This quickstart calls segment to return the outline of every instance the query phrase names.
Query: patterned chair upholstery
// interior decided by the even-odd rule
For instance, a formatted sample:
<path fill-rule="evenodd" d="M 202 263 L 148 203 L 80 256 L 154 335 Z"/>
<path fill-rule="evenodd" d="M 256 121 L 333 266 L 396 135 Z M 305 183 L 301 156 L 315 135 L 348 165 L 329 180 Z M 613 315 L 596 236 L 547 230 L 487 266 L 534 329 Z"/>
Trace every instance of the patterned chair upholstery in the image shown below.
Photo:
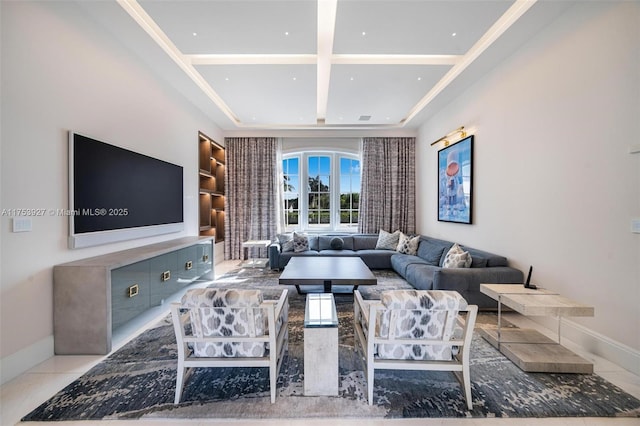
<path fill-rule="evenodd" d="M 260 290 L 207 288 L 187 290 L 180 303 L 171 304 L 174 328 L 178 345 L 178 370 L 176 387 L 175 404 L 179 403 L 186 378 L 187 369 L 191 367 L 228 367 L 233 366 L 256 367 L 269 367 L 270 373 L 271 403 L 275 402 L 276 379 L 288 341 L 288 290 L 283 290 L 278 300 L 264 300 Z"/>
<path fill-rule="evenodd" d="M 380 301 L 365 301 L 357 289 L 354 293 L 354 327 L 356 334 L 356 349 L 361 348 L 365 358 L 369 405 L 373 403 L 373 385 L 375 369 L 429 370 L 453 371 L 463 387 L 468 409 L 472 410 L 469 370 L 469 350 L 478 307 L 469 304 L 455 291 L 430 290 L 394 290 L 382 292 Z M 463 320 L 461 313 L 466 313 Z"/>

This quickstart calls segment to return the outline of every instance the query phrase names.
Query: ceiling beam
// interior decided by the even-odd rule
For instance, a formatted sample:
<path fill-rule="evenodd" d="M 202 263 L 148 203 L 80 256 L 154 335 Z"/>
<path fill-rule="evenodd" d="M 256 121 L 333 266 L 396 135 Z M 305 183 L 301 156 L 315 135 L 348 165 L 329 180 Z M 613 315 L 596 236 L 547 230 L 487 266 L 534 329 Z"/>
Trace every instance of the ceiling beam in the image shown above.
<path fill-rule="evenodd" d="M 310 64 L 315 65 L 317 61 L 317 55 L 313 54 L 195 54 L 191 55 L 185 55 L 193 65 L 263 65 L 301 65 Z"/>
<path fill-rule="evenodd" d="M 407 55 L 373 54 L 334 54 L 332 57 L 332 64 L 363 65 L 454 65 L 459 62 L 462 57 L 461 55 Z"/>
<path fill-rule="evenodd" d="M 411 110 L 406 118 L 402 120 L 402 127 L 410 121 L 421 111 L 439 94 L 450 84 L 470 65 L 523 15 L 538 1 L 536 0 L 517 0 L 462 57 L 441 79 Z"/>
<path fill-rule="evenodd" d="M 222 99 L 193 66 L 188 59 L 177 47 L 146 12 L 136 0 L 117 0 L 118 3 L 138 24 L 165 52 L 194 82 L 220 109 L 234 124 L 238 125 L 240 121 Z"/>
<path fill-rule="evenodd" d="M 330 83 L 331 67 L 331 61 L 333 49 L 337 8 L 337 0 L 318 0 L 317 5 L 317 100 L 317 124 L 324 124 L 326 119 Z"/>

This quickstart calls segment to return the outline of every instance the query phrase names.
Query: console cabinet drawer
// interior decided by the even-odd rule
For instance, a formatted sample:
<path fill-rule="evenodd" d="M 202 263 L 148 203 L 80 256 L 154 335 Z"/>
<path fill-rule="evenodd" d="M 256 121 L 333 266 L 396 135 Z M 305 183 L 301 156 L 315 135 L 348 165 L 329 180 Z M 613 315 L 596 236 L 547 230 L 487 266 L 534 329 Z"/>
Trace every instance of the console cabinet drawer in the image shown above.
<path fill-rule="evenodd" d="M 114 329 L 122 325 L 131 319 L 147 310 L 150 306 L 149 267 L 149 261 L 143 261 L 131 265 L 116 269 L 111 272 L 112 293 L 111 297 L 112 315 L 112 326 Z"/>
<path fill-rule="evenodd" d="M 198 270 L 198 251 L 196 247 L 192 246 L 178 251 L 178 286 L 181 287 L 192 283 L 195 279 L 199 277 Z"/>
<path fill-rule="evenodd" d="M 213 267 L 213 248 L 212 244 L 205 243 L 201 243 L 196 245 L 197 253 L 197 260 L 198 276 L 213 279 L 212 273 Z"/>
<path fill-rule="evenodd" d="M 150 305 L 155 306 L 160 305 L 165 298 L 175 293 L 178 289 L 178 258 L 177 251 L 159 256 L 149 260 L 150 266 L 149 277 L 150 275 Z"/>

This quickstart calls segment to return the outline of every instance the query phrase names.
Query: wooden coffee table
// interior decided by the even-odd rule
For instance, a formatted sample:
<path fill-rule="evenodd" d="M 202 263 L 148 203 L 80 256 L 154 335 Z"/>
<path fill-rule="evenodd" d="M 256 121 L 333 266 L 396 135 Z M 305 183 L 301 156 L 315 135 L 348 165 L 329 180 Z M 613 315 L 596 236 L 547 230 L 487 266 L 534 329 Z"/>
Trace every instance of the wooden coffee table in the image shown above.
<path fill-rule="evenodd" d="M 352 285 L 356 289 L 361 285 L 377 285 L 377 280 L 363 261 L 358 257 L 331 257 L 311 256 L 309 257 L 292 257 L 286 266 L 279 278 L 279 284 L 284 285 L 294 285 L 299 293 L 301 293 L 301 286 L 312 286 L 322 285 L 325 293 L 331 293 L 333 285 Z"/>
<path fill-rule="evenodd" d="M 481 329 L 482 336 L 523 370 L 531 372 L 574 373 L 593 374 L 593 364 L 575 354 L 561 345 L 561 331 L 562 317 L 569 316 L 594 316 L 594 308 L 576 302 L 545 289 L 529 289 L 520 284 L 480 284 L 481 292 L 498 301 L 498 327 L 494 329 Z M 505 329 L 501 327 L 502 315 L 502 304 L 525 316 L 552 316 L 557 318 L 558 324 L 558 340 L 555 341 L 534 330 L 517 328 Z"/>

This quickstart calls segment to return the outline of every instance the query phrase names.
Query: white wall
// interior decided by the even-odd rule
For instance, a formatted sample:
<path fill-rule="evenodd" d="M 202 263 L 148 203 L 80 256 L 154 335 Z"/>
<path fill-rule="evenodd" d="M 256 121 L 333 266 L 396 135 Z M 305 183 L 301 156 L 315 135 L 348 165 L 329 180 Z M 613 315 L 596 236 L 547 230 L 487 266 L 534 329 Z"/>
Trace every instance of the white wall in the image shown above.
<path fill-rule="evenodd" d="M 2 28 L 1 209 L 32 208 L 54 209 L 67 208 L 67 130 L 74 130 L 91 137 L 184 166 L 185 232 L 91 248 L 74 250 L 67 249 L 68 222 L 66 217 L 48 216 L 32 218 L 32 233 L 11 233 L 11 217 L 1 216 L 0 354 L 3 382 L 53 354 L 52 265 L 77 259 L 197 233 L 197 135 L 199 130 L 218 140 L 223 140 L 221 131 L 182 96 L 159 79 L 125 47 L 91 20 L 75 2 L 2 2 Z"/>
<path fill-rule="evenodd" d="M 534 265 L 533 282 L 595 307 L 595 318 L 571 318 L 574 328 L 596 337 L 591 343 L 593 352 L 606 352 L 599 346 L 604 340 L 629 355 L 627 366 L 640 373 L 640 234 L 631 234 L 631 218 L 640 216 L 640 154 L 629 154 L 629 147 L 640 142 L 640 2 L 585 2 L 571 8 L 503 63 L 421 127 L 418 152 L 418 229 L 422 233 L 455 241 L 508 256 L 512 265 L 526 272 L 529 265 Z M 475 130 L 474 225 L 437 222 L 436 172 L 437 152 L 443 145 L 428 146 L 433 140 L 462 125 Z"/>

